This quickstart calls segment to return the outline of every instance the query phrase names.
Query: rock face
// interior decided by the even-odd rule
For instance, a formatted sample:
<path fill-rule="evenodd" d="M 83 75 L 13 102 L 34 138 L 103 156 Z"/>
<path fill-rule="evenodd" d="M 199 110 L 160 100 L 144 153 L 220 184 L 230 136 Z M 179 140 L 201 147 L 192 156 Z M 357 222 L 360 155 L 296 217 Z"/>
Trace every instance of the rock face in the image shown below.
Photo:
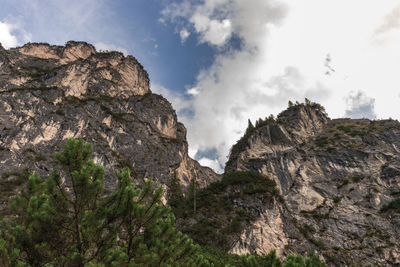
<path fill-rule="evenodd" d="M 381 208 L 400 195 L 400 122 L 391 120 L 369 121 L 371 120 L 329 119 L 320 105 L 311 102 L 292 106 L 278 116 L 277 120 L 260 123 L 243 142 L 247 144 L 240 149 L 234 147 L 225 171 L 242 170 L 255 170 L 275 180 L 282 195 L 285 200 L 284 204 L 276 202 L 270 207 L 259 207 L 264 210 L 255 221 L 246 226 L 231 252 L 242 254 L 251 252 L 266 253 L 273 247 L 279 254 L 304 253 L 311 250 L 315 251 L 331 265 L 348 266 L 355 264 L 362 266 L 391 266 L 400 264 L 400 214 L 395 212 L 381 212 Z"/>
<path fill-rule="evenodd" d="M 238 170 L 258 172 L 276 181 L 277 189 L 269 187 L 265 177 L 239 184 L 233 180 L 214 184 L 206 193 L 204 207 L 193 217 L 178 220 L 182 226 L 203 233 L 195 227 L 196 219 L 217 222 L 220 216 L 228 226 L 222 229 L 237 229 L 226 239 L 231 243 L 219 245 L 236 254 L 255 253 L 264 254 L 275 248 L 280 255 L 314 251 L 332 265 L 347 266 L 354 264 L 362 266 L 398 266 L 400 262 L 400 122 L 391 120 L 378 121 L 341 119 L 331 120 L 320 105 L 309 102 L 293 105 L 283 112 L 277 118 L 258 121 L 233 148 L 226 169 L 226 173 Z M 153 177 L 157 184 L 167 187 L 172 175 L 176 175 L 181 186 L 186 187 L 194 178 L 201 188 L 221 178 L 210 169 L 203 167 L 189 157 L 185 126 L 180 123 L 170 103 L 161 96 L 150 92 L 148 74 L 135 58 L 116 52 L 98 53 L 92 45 L 82 42 L 68 42 L 65 47 L 37 43 L 7 50 L 0 46 L 0 217 L 9 198 L 26 182 L 26 176 L 34 171 L 45 177 L 53 166 L 52 153 L 60 150 L 68 137 L 83 138 L 94 145 L 95 162 L 104 165 L 107 171 L 106 188 L 114 186 L 113 171 L 127 166 L 131 168 L 139 182 L 144 178 Z M 218 210 L 212 214 L 206 213 L 217 203 L 232 210 Z M 242 228 L 243 216 L 251 217 Z M 215 236 L 211 234 L 208 241 L 213 242 Z M 398 204 L 387 207 L 396 199 Z"/>
<path fill-rule="evenodd" d="M 149 87 L 149 79 L 147 73 L 134 57 L 115 52 L 99 53 L 92 45 L 82 42 L 69 42 L 64 46 L 53 46 L 35 43 L 7 50 L 0 46 L 0 171 L 3 183 L 16 179 L 19 170 L 26 168 L 46 176 L 52 165 L 52 153 L 61 149 L 66 139 L 71 137 L 82 138 L 94 144 L 95 161 L 105 167 L 109 175 L 115 170 L 127 166 L 135 171 L 137 177 L 152 177 L 159 184 L 168 186 L 170 175 L 176 174 L 182 186 L 186 187 L 193 177 L 203 186 L 220 178 L 211 169 L 202 167 L 188 156 L 188 147 L 185 127 L 177 121 L 177 117 L 170 103 L 160 95 L 152 94 Z M 112 186 L 114 180 L 106 179 L 106 186 Z M 4 206 L 5 193 L 2 197 Z"/>

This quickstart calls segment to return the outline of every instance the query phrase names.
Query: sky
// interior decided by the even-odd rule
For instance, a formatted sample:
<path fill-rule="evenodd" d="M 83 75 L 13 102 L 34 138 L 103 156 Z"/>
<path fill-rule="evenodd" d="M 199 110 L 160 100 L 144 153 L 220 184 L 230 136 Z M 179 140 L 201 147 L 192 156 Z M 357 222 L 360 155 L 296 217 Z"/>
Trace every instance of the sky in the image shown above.
<path fill-rule="evenodd" d="M 248 119 L 254 120 L 277 114 L 288 106 L 288 100 L 303 102 L 305 97 L 322 104 L 331 118 L 341 117 L 379 119 L 400 119 L 400 0 L 245 0 L 30 0 L 0 0 L 0 43 L 7 48 L 23 45 L 27 42 L 44 42 L 61 45 L 70 40 L 85 41 L 93 44 L 99 50 L 117 50 L 136 57 L 149 73 L 152 91 L 163 95 L 170 101 L 177 112 L 179 121 L 183 122 L 188 130 L 189 154 L 203 165 L 209 166 L 218 172 L 222 172 L 231 147 L 244 133 Z"/>

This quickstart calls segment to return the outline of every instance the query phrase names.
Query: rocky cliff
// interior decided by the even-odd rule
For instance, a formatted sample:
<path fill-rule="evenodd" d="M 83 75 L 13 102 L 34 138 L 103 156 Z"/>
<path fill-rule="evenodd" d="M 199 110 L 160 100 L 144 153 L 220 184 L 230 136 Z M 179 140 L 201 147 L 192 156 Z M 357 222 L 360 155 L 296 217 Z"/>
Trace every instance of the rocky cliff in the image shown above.
<path fill-rule="evenodd" d="M 330 119 L 320 105 L 308 101 L 306 104 L 296 104 L 279 114 L 276 120 L 272 118 L 258 121 L 255 127 L 250 127 L 244 136 L 232 149 L 226 172 L 238 170 L 254 170 L 274 180 L 285 202 L 274 201 L 269 205 L 259 205 L 260 214 L 242 229 L 238 239 L 229 251 L 241 254 L 252 252 L 263 254 L 274 248 L 279 254 L 304 253 L 311 250 L 315 251 L 329 263 L 338 266 L 349 266 L 354 263 L 363 266 L 396 266 L 400 264 L 400 216 L 399 212 L 400 178 L 400 122 L 392 120 L 371 121 L 366 119 L 357 120 L 345 119 Z M 251 202 L 255 205 L 260 201 L 255 199 Z"/>
<path fill-rule="evenodd" d="M 179 189 L 187 187 L 193 179 L 198 185 L 188 191 L 186 197 L 178 194 L 171 205 L 178 218 L 177 227 L 198 242 L 238 254 L 253 253 L 264 254 L 275 248 L 280 255 L 314 251 L 331 265 L 342 266 L 395 266 L 400 264 L 400 122 L 392 120 L 371 120 L 330 119 L 320 105 L 308 101 L 304 104 L 292 105 L 275 119 L 271 117 L 249 126 L 245 134 L 233 147 L 222 179 L 209 168 L 202 167 L 188 156 L 188 147 L 185 127 L 179 122 L 170 103 L 161 96 L 150 92 L 148 74 L 135 58 L 116 52 L 97 52 L 92 45 L 82 42 L 68 42 L 64 47 L 35 43 L 7 50 L 0 47 L 0 214 L 10 198 L 26 180 L 28 173 L 35 171 L 45 177 L 54 165 L 52 153 L 60 150 L 66 139 L 71 137 L 82 138 L 94 145 L 95 162 L 104 165 L 107 172 L 106 186 L 113 187 L 114 181 L 112 171 L 127 166 L 131 168 L 139 183 L 142 178 L 154 178 L 157 184 Z"/>
<path fill-rule="evenodd" d="M 0 206 L 4 206 L 9 194 L 24 182 L 22 170 L 38 172 L 45 177 L 53 165 L 52 154 L 60 149 L 69 137 L 82 138 L 86 141 L 94 144 L 95 161 L 105 167 L 110 177 L 114 170 L 127 166 L 134 170 L 136 178 L 153 177 L 158 184 L 168 185 L 170 177 L 175 173 L 182 187 L 186 187 L 191 179 L 196 179 L 202 187 L 219 178 L 210 168 L 202 167 L 188 156 L 188 147 L 185 127 L 177 121 L 177 117 L 170 103 L 162 96 L 151 93 L 147 73 L 136 59 L 118 52 L 97 52 L 91 44 L 70 41 L 64 46 L 52 46 L 47 44 L 33 43 L 7 50 L 0 46 L 0 189 L 1 193 Z M 113 186 L 113 179 L 106 179 L 106 186 Z"/>

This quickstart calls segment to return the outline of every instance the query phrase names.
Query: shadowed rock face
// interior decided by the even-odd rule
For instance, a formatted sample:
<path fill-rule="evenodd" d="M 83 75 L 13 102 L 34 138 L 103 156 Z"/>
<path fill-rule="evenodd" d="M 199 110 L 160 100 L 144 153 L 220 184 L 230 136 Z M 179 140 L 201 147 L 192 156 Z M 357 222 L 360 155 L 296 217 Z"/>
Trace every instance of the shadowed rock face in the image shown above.
<path fill-rule="evenodd" d="M 170 176 L 176 172 L 183 187 L 187 186 L 190 180 L 194 178 L 203 186 L 220 178 L 211 169 L 202 167 L 188 156 L 188 147 L 185 127 L 177 121 L 176 115 L 170 103 L 160 95 L 152 94 L 149 87 L 149 80 L 146 70 L 131 56 L 125 56 L 118 52 L 97 52 L 92 45 L 82 42 L 69 42 L 64 46 L 53 46 L 46 44 L 27 44 L 22 47 L 5 50 L 0 45 L 0 173 L 6 179 L 15 179 L 13 172 L 26 168 L 46 176 L 53 166 L 52 154 L 61 149 L 68 137 L 82 138 L 86 141 L 94 144 L 95 161 L 105 166 L 108 177 L 105 181 L 106 186 L 112 186 L 115 181 L 112 175 L 114 170 L 127 166 L 133 169 L 138 177 L 153 177 L 158 184 L 168 185 Z M 6 195 L 3 191 L 0 205 L 5 205 Z"/>
<path fill-rule="evenodd" d="M 335 265 L 350 265 L 354 263 L 363 266 L 392 266 L 400 263 L 400 215 L 395 212 L 379 212 L 383 206 L 396 198 L 400 191 L 400 122 L 391 120 L 369 121 L 371 120 L 329 119 L 321 107 L 314 103 L 296 105 L 281 113 L 276 121 L 255 129 L 247 141 L 247 146 L 235 155 L 230 155 L 234 160 L 226 167 L 226 171 L 237 170 L 256 170 L 275 180 L 285 200 L 285 205 L 275 201 L 272 206 L 259 207 L 264 210 L 255 222 L 247 225 L 231 251 L 240 254 L 252 252 L 265 253 L 274 247 L 280 254 L 301 253 L 313 250 Z"/>

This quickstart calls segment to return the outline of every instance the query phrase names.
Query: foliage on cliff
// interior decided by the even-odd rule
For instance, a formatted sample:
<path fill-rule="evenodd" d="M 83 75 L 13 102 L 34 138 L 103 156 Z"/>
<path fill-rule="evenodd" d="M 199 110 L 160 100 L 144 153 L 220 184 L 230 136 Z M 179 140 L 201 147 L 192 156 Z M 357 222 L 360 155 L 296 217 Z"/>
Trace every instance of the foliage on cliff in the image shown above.
<path fill-rule="evenodd" d="M 251 171 L 236 171 L 225 174 L 221 181 L 212 183 L 206 188 L 198 189 L 191 187 L 185 198 L 179 197 L 181 200 L 178 205 L 175 198 L 170 199 L 169 203 L 178 219 L 179 229 L 190 236 L 196 242 L 205 246 L 210 246 L 227 251 L 231 248 L 236 236 L 240 233 L 244 225 L 252 221 L 258 214 L 257 205 L 251 198 L 257 197 L 267 206 L 274 201 L 283 201 L 276 186 L 275 181 L 271 180 L 257 172 Z"/>

